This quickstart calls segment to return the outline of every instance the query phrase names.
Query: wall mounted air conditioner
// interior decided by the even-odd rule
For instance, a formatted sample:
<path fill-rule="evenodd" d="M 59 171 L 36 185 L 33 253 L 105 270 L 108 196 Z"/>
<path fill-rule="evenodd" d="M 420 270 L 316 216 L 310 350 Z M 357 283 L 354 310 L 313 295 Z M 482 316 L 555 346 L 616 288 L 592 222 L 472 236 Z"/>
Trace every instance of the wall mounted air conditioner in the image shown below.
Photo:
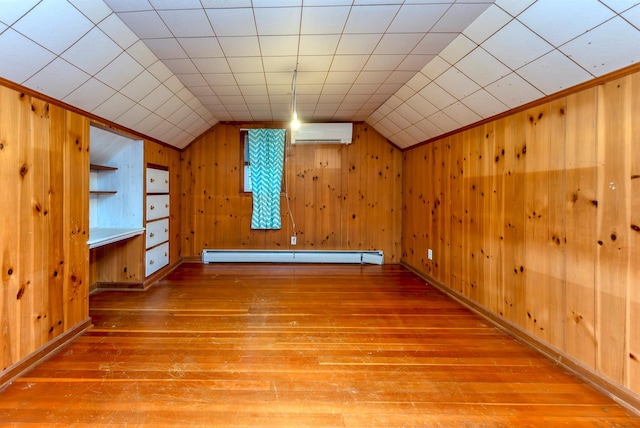
<path fill-rule="evenodd" d="M 352 140 L 353 127 L 352 123 L 302 123 L 298 129 L 292 130 L 292 144 L 351 144 Z"/>

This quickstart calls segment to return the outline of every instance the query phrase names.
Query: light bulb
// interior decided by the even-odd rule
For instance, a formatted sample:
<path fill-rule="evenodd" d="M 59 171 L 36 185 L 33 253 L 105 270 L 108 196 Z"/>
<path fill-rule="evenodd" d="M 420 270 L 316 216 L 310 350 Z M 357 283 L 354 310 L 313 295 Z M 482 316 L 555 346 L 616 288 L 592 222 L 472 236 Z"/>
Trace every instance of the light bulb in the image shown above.
<path fill-rule="evenodd" d="M 297 112 L 294 111 L 293 114 L 293 118 L 291 122 L 291 128 L 294 129 L 299 129 L 300 125 L 300 123 L 298 119 Z"/>

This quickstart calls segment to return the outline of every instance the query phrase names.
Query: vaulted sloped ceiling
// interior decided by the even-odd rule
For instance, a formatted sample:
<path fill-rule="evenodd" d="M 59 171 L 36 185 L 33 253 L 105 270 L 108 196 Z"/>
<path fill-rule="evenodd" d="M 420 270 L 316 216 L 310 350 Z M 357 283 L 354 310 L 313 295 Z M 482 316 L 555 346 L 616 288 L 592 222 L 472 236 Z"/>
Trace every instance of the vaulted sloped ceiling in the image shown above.
<path fill-rule="evenodd" d="M 0 0 L 0 77 L 35 90 L 130 129 L 181 148 L 219 121 L 287 121 L 291 118 L 293 73 L 297 68 L 296 101 L 298 114 L 303 121 L 366 121 L 399 147 L 405 148 L 637 62 L 640 58 L 640 1 L 625 0 L 292 0 Z"/>

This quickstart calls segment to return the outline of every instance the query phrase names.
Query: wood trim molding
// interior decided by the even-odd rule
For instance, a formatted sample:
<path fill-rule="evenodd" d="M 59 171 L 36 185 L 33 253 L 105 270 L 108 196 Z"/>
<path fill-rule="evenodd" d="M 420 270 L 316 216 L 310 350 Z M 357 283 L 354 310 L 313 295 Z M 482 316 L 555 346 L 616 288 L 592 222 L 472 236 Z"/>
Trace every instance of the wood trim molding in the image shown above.
<path fill-rule="evenodd" d="M 92 325 L 92 319 L 89 317 L 84 320 L 44 345 L 22 360 L 8 367 L 0 376 L 0 391 L 4 390 L 11 383 L 31 370 L 51 356 L 55 354 L 89 329 Z"/>
<path fill-rule="evenodd" d="M 420 271 L 403 260 L 399 263 L 433 286 L 511 336 L 520 342 L 536 350 L 596 389 L 611 398 L 619 404 L 635 414 L 640 416 L 640 396 L 618 384 L 591 368 L 585 365 L 571 356 L 534 336 L 519 326 L 493 312 L 443 283 Z"/>

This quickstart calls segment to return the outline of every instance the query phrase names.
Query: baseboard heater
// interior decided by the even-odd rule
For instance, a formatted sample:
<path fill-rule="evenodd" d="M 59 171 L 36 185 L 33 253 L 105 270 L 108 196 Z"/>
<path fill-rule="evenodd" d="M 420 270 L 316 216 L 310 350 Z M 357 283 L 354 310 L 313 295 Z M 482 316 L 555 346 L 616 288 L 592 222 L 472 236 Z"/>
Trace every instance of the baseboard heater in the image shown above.
<path fill-rule="evenodd" d="M 202 253 L 202 263 L 233 263 L 237 262 L 256 263 L 342 263 L 365 264 L 377 264 L 382 265 L 384 261 L 383 251 L 348 251 L 332 250 L 322 251 L 306 250 L 300 251 L 278 250 L 217 250 L 205 249 Z"/>

